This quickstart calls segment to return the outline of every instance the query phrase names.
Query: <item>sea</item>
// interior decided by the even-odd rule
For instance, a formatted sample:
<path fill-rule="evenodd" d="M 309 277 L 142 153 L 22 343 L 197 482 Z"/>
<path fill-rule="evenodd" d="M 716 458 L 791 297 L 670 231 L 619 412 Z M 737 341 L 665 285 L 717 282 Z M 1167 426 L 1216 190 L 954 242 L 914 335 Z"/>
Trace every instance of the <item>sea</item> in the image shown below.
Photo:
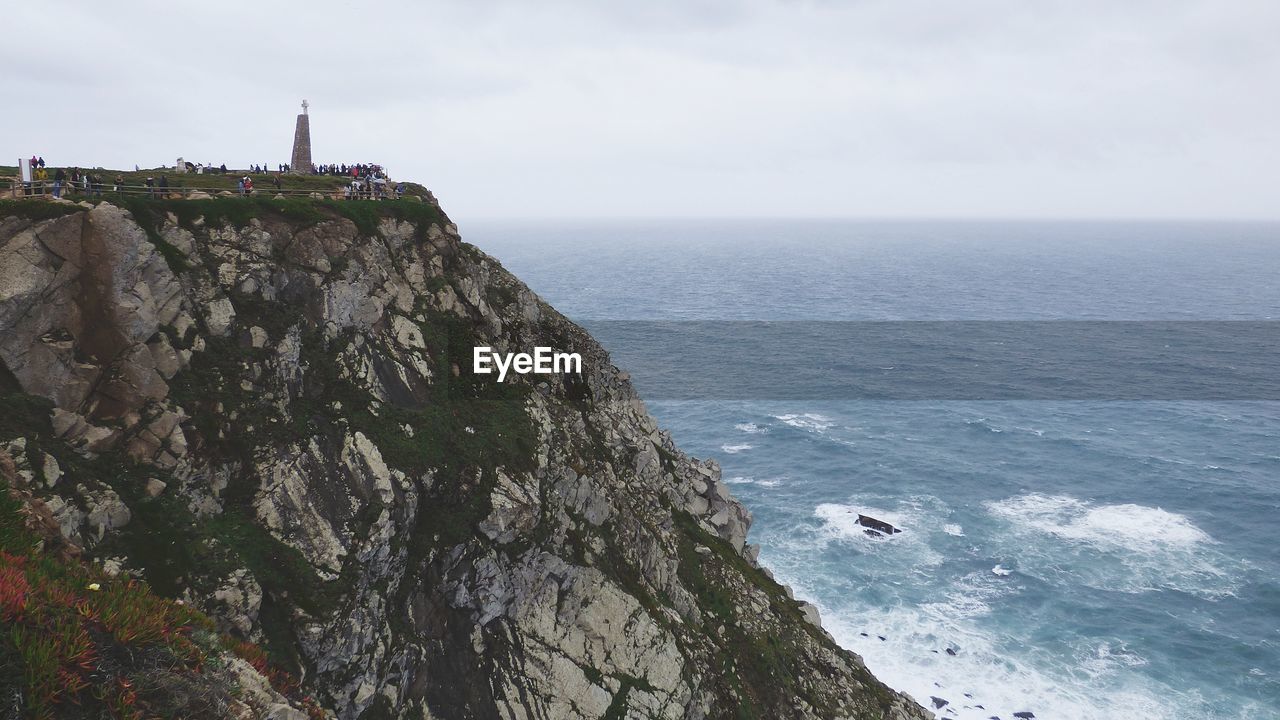
<path fill-rule="evenodd" d="M 748 541 L 760 545 L 760 561 L 820 611 L 826 629 L 883 680 L 945 718 L 1011 718 L 1020 711 L 1048 720 L 1179 720 L 1280 718 L 1280 403 L 1271 321 L 1280 322 L 1280 223 L 742 220 L 468 222 L 461 220 L 462 236 L 495 257 L 565 315 L 596 332 L 682 450 L 718 460 L 733 491 L 755 516 Z M 998 357 L 1032 358 L 1018 367 L 1049 368 L 1028 385 L 1002 387 L 1009 368 L 929 343 L 930 336 L 981 336 L 986 327 L 1002 328 Z M 830 360 L 858 353 L 861 329 L 883 340 L 908 327 L 926 332 L 866 364 Z M 1085 352 L 1064 365 L 1034 353 L 1065 354 L 1042 340 L 1077 327 L 1102 329 L 1108 340 L 1071 343 Z M 1150 332 L 1209 327 L 1224 343 L 1150 340 Z M 876 537 L 856 522 L 860 513 L 889 522 L 902 532 Z M 1205 387 L 1168 381 L 1188 366 Z M 806 357 L 815 358 L 834 374 L 796 370 Z M 867 389 L 858 376 L 886 376 L 892 381 Z M 978 380 L 954 381 L 956 368 L 973 369 Z M 897 374 L 914 361 L 927 372 Z M 693 359 L 715 357 L 713 373 Z M 796 336 L 815 338 L 798 353 Z"/>

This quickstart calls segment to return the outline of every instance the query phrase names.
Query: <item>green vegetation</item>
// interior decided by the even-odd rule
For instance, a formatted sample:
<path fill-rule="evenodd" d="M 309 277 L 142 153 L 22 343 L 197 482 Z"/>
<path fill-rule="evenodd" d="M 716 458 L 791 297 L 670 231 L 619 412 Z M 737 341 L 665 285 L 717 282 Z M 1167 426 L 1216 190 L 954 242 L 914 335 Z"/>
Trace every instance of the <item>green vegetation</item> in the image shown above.
<path fill-rule="evenodd" d="M 428 387 L 416 388 L 396 404 L 377 403 L 367 392 L 341 377 L 334 357 L 350 341 L 348 336 L 327 342 L 318 331 L 304 334 L 303 358 L 308 368 L 305 397 L 295 404 L 295 423 L 291 430 L 301 438 L 324 432 L 343 420 L 377 444 L 387 464 L 414 475 L 433 470 L 437 473 L 437 484 L 449 490 L 422 507 L 419 541 L 436 536 L 444 546 L 459 543 L 474 534 L 476 523 L 489 513 L 488 495 L 500 466 L 514 473 L 534 470 L 535 432 L 525 409 L 528 387 L 483 382 L 468 371 L 454 375 L 454 366 L 467 367 L 475 334 L 470 322 L 446 315 L 432 315 L 420 325 L 434 369 L 434 380 Z"/>
<path fill-rule="evenodd" d="M 26 712 L 37 718 L 52 717 L 58 703 L 100 703 L 116 718 L 141 718 L 149 705 L 135 688 L 137 674 L 159 663 L 194 673 L 211 649 L 201 636 L 212 637 L 212 622 L 189 608 L 153 595 L 145 584 L 126 578 L 111 578 L 95 568 L 39 551 L 39 539 L 24 526 L 20 502 L 0 483 L 0 616 L 9 630 L 0 639 L 0 682 L 19 682 L 5 694 L 15 690 L 24 698 Z"/>
<path fill-rule="evenodd" d="M 166 177 L 170 191 L 176 190 L 197 189 L 213 193 L 225 191 L 237 192 L 237 180 L 247 175 L 252 179 L 258 193 L 273 193 L 276 189 L 272 181 L 277 173 L 254 173 L 229 168 L 226 174 L 208 174 L 178 173 L 172 168 L 143 169 L 138 171 L 126 171 L 105 169 L 81 168 L 102 177 L 105 195 L 117 176 L 122 177 L 126 186 L 143 186 L 147 178 L 159 179 L 162 175 Z M 280 174 L 281 190 L 329 193 L 339 192 L 352 181 L 349 177 L 325 175 L 304 175 Z M 425 197 L 428 191 L 418 183 L 405 182 L 406 194 Z M 14 166 L 0 166 L 0 181 L 18 177 L 18 168 Z M 56 171 L 55 167 L 47 167 L 50 183 Z"/>
<path fill-rule="evenodd" d="M 326 616 L 336 608 L 337 600 L 334 584 L 324 582 L 299 551 L 275 538 L 270 532 L 258 525 L 249 517 L 238 511 L 229 511 L 208 521 L 202 529 L 233 553 L 241 565 L 251 570 L 261 586 L 275 597 L 287 597 L 304 611 L 317 616 Z"/>
<path fill-rule="evenodd" d="M 106 197 L 93 202 L 109 202 L 125 207 L 147 232 L 150 240 L 170 259 L 174 256 L 186 261 L 175 248 L 163 249 L 167 245 L 157 231 L 165 213 L 172 213 L 182 227 L 195 231 L 197 221 L 202 219 L 206 226 L 244 228 L 254 219 L 280 218 L 299 230 L 326 220 L 344 218 L 354 223 L 360 233 L 366 236 L 377 236 L 382 219 L 390 218 L 415 223 L 417 240 L 423 242 L 431 225 L 449 223 L 447 216 L 435 205 L 412 199 L 373 201 L 350 201 L 301 197 L 284 197 L 278 199 L 261 194 L 248 197 L 219 197 L 197 200 L 148 198 L 142 196 Z M 56 203 L 8 201 L 12 205 L 75 209 L 75 207 Z"/>
<path fill-rule="evenodd" d="M 37 200 L 26 200 L 0 199 L 0 217 L 16 216 L 35 221 L 52 219 L 84 211 L 83 208 L 74 204 L 56 203 Z"/>
<path fill-rule="evenodd" d="M 198 520 L 173 493 L 151 498 L 141 492 L 145 477 L 155 472 L 111 454 L 88 460 L 49 441 L 49 401 L 18 393 L 0 396 L 0 437 L 27 437 L 28 458 L 53 449 L 65 473 L 79 482 L 103 481 L 117 491 L 133 511 L 132 523 L 111 534 L 97 549 L 102 556 L 118 554 L 145 568 L 147 583 L 124 577 L 114 578 L 57 550 L 57 542 L 44 540 L 26 526 L 20 500 L 0 482 L 0 625 L 9 629 L 0 632 L 0 697 L 22 696 L 29 717 L 52 717 L 69 702 L 115 718 L 172 717 L 174 705 L 190 699 L 164 696 L 171 684 L 153 682 L 157 671 L 194 677 L 223 650 L 241 656 L 260 670 L 279 691 L 305 703 L 318 718 L 318 707 L 300 695 L 293 675 L 277 666 L 297 668 L 292 639 L 282 643 L 277 630 L 289 627 L 288 616 L 268 628 L 269 603 L 264 602 L 262 623 L 275 652 L 214 633 L 212 622 L 198 611 L 163 598 L 192 587 L 207 595 L 234 568 L 249 567 L 267 592 L 285 595 L 308 611 L 331 612 L 335 599 L 332 584 L 325 584 L 298 553 L 240 515 L 229 514 L 210 520 Z"/>

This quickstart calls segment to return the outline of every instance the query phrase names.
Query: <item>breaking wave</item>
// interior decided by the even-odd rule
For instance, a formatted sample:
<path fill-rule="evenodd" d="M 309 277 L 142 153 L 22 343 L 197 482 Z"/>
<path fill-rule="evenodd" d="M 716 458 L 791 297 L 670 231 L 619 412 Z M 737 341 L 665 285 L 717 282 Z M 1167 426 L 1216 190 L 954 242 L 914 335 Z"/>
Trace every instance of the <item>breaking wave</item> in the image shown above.
<path fill-rule="evenodd" d="M 1017 558 L 1019 568 L 1046 580 L 1077 580 L 1095 588 L 1137 593 L 1166 588 L 1211 598 L 1230 594 L 1235 590 L 1237 565 L 1218 550 L 1214 539 L 1185 516 L 1159 508 L 1132 504 L 1099 505 L 1068 496 L 1033 493 L 986 504 L 990 514 L 1008 524 L 1010 531 L 1002 547 L 1004 555 Z"/>

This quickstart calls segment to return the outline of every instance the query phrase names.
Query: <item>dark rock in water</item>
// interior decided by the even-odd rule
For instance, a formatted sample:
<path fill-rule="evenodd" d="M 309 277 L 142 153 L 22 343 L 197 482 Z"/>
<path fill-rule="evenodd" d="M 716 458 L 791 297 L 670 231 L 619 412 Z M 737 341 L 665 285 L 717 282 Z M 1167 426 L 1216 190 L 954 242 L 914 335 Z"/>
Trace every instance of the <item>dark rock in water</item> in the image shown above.
<path fill-rule="evenodd" d="M 1023 720 L 1030 720 L 1036 717 L 1035 716 L 1034 713 L 1029 711 L 1022 711 L 1020 712 L 1015 712 L 1013 717 L 1020 718 Z"/>
<path fill-rule="evenodd" d="M 940 709 L 948 705 L 949 701 L 935 696 L 931 696 L 930 698 L 933 704 L 936 709 Z"/>
<path fill-rule="evenodd" d="M 945 652 L 949 655 L 951 656 L 955 656 L 958 654 L 957 653 L 954 649 L 950 648 L 946 648 Z"/>
<path fill-rule="evenodd" d="M 935 654 L 939 654 L 939 651 L 935 649 L 931 651 Z"/>
<path fill-rule="evenodd" d="M 970 693 L 964 693 L 964 696 L 967 698 L 973 698 L 973 695 Z"/>
<path fill-rule="evenodd" d="M 868 633 L 864 632 L 862 632 L 858 634 L 863 637 L 869 637 Z"/>
<path fill-rule="evenodd" d="M 881 533 L 890 535 L 898 533 L 902 531 L 889 523 L 863 514 L 859 514 L 856 523 L 864 527 Z"/>
<path fill-rule="evenodd" d="M 864 529 L 864 533 L 872 537 L 884 537 L 884 533 L 870 528 Z"/>
<path fill-rule="evenodd" d="M 880 639 L 878 640 L 885 641 L 886 641 L 887 638 L 885 636 L 879 635 L 877 636 Z"/>

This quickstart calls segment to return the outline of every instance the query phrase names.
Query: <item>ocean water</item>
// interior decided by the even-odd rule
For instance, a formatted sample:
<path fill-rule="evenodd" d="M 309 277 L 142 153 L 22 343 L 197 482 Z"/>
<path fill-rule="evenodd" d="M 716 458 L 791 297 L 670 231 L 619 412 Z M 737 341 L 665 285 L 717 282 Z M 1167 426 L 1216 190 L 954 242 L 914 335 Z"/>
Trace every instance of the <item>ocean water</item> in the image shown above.
<path fill-rule="evenodd" d="M 987 718 L 1026 710 L 1048 719 L 1280 718 L 1280 403 L 1273 400 L 1108 400 L 861 399 L 836 393 L 830 398 L 787 400 L 788 367 L 778 366 L 779 393 L 698 401 L 666 396 L 648 406 L 687 452 L 720 460 L 726 479 L 756 517 L 749 541 L 762 545 L 761 560 L 821 610 L 826 627 L 840 643 L 862 655 L 876 675 L 932 708 L 932 696 L 946 701 L 939 718 Z M 552 304 L 589 328 L 604 321 L 1280 320 L 1280 225 L 1248 224 L 721 221 L 471 224 L 463 220 L 463 236 L 495 256 Z M 621 367 L 670 341 L 659 322 L 648 336 L 633 334 L 605 342 Z M 854 521 L 862 512 L 904 529 L 892 537 L 871 538 Z M 643 396 L 663 395 L 653 378 L 632 374 Z M 769 367 L 770 357 L 751 357 L 744 364 Z"/>

